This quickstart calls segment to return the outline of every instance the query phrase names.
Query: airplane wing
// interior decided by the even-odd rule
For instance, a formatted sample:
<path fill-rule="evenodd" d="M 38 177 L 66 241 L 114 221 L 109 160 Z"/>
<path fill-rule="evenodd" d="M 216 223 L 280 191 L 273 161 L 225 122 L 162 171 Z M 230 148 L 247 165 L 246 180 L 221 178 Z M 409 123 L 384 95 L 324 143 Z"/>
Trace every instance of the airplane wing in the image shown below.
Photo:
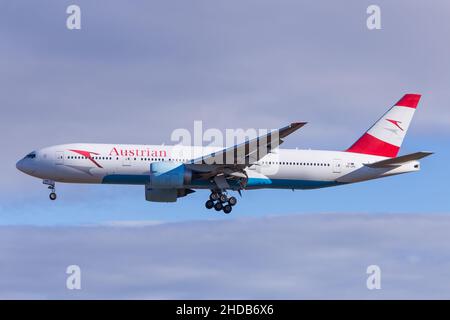
<path fill-rule="evenodd" d="M 189 161 L 184 164 L 196 174 L 197 178 L 208 179 L 213 179 L 219 189 L 225 189 L 229 188 L 228 180 L 237 180 L 242 187 L 246 185 L 247 175 L 244 169 L 253 164 L 279 146 L 287 136 L 304 126 L 307 122 L 296 122 L 281 128 L 255 138 L 244 142 Z"/>
<path fill-rule="evenodd" d="M 366 164 L 364 165 L 373 168 L 386 168 L 394 166 L 398 166 L 410 161 L 418 160 L 431 155 L 434 153 L 432 152 L 418 152 L 410 154 L 409 154 L 394 158 L 392 158 L 380 161 L 374 163 Z"/>
<path fill-rule="evenodd" d="M 243 143 L 232 146 L 218 151 L 189 161 L 188 164 L 199 165 L 210 165 L 233 166 L 247 166 L 254 163 L 269 153 L 285 141 L 281 140 L 305 125 L 307 122 L 296 122 L 289 125 L 260 136 L 251 140 L 247 140 Z"/>

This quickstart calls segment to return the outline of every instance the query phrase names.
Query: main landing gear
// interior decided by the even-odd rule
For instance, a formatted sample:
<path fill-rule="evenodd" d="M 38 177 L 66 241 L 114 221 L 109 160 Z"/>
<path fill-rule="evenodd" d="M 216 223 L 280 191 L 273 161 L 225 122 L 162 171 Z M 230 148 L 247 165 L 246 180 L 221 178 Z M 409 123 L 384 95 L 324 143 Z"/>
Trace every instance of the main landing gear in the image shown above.
<path fill-rule="evenodd" d="M 48 185 L 48 189 L 50 189 L 51 193 L 49 195 L 50 200 L 55 201 L 57 197 L 57 195 L 55 191 L 55 182 L 51 180 L 43 180 L 43 184 Z"/>
<path fill-rule="evenodd" d="M 234 196 L 230 197 L 225 193 L 219 192 L 212 192 L 209 198 L 210 198 L 207 202 L 206 200 L 205 206 L 208 210 L 213 208 L 217 211 L 222 211 L 226 214 L 227 214 L 231 213 L 232 209 L 233 206 L 237 204 L 237 200 Z"/>

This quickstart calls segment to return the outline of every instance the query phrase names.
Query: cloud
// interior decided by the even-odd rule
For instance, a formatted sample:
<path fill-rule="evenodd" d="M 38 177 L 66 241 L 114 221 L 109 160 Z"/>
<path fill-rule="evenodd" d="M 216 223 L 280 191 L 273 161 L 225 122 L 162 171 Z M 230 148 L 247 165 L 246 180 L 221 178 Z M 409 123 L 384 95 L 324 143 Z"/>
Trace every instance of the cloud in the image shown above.
<path fill-rule="evenodd" d="M 0 24 L 0 85 L 2 89 L 0 127 L 2 155 L 0 161 L 1 187 L 0 224 L 104 224 L 90 227 L 0 227 L 0 298 L 450 298 L 447 280 L 449 267 L 449 218 L 444 215 L 374 215 L 326 214 L 225 221 L 212 221 L 163 224 L 159 221 L 204 218 L 199 211 L 206 194 L 197 193 L 175 205 L 147 204 L 142 198 L 142 187 L 57 186 L 61 196 L 57 203 L 49 203 L 41 182 L 19 173 L 14 166 L 19 157 L 36 148 L 67 142 L 168 143 L 173 128 L 191 128 L 194 120 L 203 119 L 205 128 L 273 128 L 300 119 L 310 123 L 286 142 L 285 147 L 343 149 L 349 145 L 405 91 L 421 91 L 424 95 L 406 144 L 422 136 L 437 152 L 420 174 L 339 189 L 296 194 L 273 190 L 247 194 L 239 207 L 241 216 L 279 212 L 370 211 L 449 211 L 443 167 L 448 157 L 447 144 L 449 121 L 450 44 L 445 40 L 450 29 L 449 4 L 442 1 L 430 6 L 420 1 L 397 2 L 378 0 L 382 13 L 382 30 L 372 32 L 365 29 L 366 9 L 370 2 L 352 1 L 341 3 L 259 0 L 239 1 L 135 1 L 132 5 L 121 1 L 76 1 L 82 10 L 82 31 L 68 31 L 65 27 L 67 1 L 16 1 L 2 5 Z M 83 291 L 75 292 L 65 290 L 66 266 L 79 263 L 83 273 Z M 378 264 L 382 269 L 382 291 L 368 291 L 365 287 L 367 265 Z"/>
<path fill-rule="evenodd" d="M 65 28 L 66 7 L 73 2 L 44 0 L 37 2 L 14 0 L 2 6 L 0 24 L 0 85 L 2 89 L 0 127 L 1 141 L 0 173 L 4 182 L 0 186 L 0 224 L 36 224 L 77 223 L 84 224 L 121 219 L 123 213 L 139 212 L 124 219 L 139 220 L 144 215 L 158 212 L 161 216 L 147 218 L 159 220 L 199 216 L 199 209 L 207 196 L 199 192 L 183 199 L 177 204 L 164 207 L 142 200 L 142 187 L 114 186 L 58 185 L 59 203 L 49 204 L 46 190 L 40 181 L 18 172 L 15 167 L 16 161 L 30 151 L 44 146 L 73 142 L 86 142 L 168 144 L 171 131 L 177 128 L 192 128 L 194 120 L 204 120 L 204 128 L 274 128 L 299 119 L 310 123 L 288 139 L 282 147 L 290 147 L 344 150 L 405 91 L 421 91 L 424 95 L 402 152 L 429 150 L 436 151 L 436 155 L 425 160 L 421 174 L 383 180 L 383 186 L 375 181 L 353 188 L 314 191 L 301 198 L 303 211 L 309 212 L 377 210 L 386 211 L 384 203 L 373 204 L 379 195 L 390 201 L 388 210 L 447 212 L 449 206 L 445 192 L 446 173 L 439 169 L 447 166 L 450 93 L 448 89 L 450 66 L 446 61 L 450 53 L 450 46 L 446 39 L 450 26 L 448 2 L 440 1 L 431 6 L 418 1 L 398 2 L 378 0 L 382 13 L 382 31 L 368 31 L 366 27 L 366 7 L 372 3 L 358 0 L 341 3 L 261 0 L 235 1 L 135 1 L 132 5 L 121 1 L 77 1 L 82 11 L 82 31 L 70 31 Z M 287 212 L 299 209 L 292 205 L 300 196 L 270 190 L 271 196 L 284 201 L 267 203 L 268 194 L 261 191 L 247 196 L 253 202 L 239 203 L 244 212 Z M 408 196 L 408 203 L 396 200 Z M 322 197 L 333 200 L 326 203 Z M 431 197 L 433 202 L 422 201 Z"/>
<path fill-rule="evenodd" d="M 2 187 L 3 194 L 13 197 L 27 182 L 26 177 L 16 172 L 14 163 L 31 150 L 49 145 L 73 142 L 144 143 L 151 144 L 170 143 L 170 133 L 177 128 L 192 128 L 194 120 L 203 120 L 206 128 L 274 128 L 296 120 L 309 121 L 309 125 L 286 142 L 286 147 L 342 149 L 349 146 L 377 117 L 403 93 L 410 90 L 424 92 L 423 102 L 410 134 L 447 136 L 450 116 L 446 107 L 450 95 L 445 84 L 449 82 L 450 66 L 446 62 L 450 47 L 444 40 L 450 25 L 447 2 L 440 2 L 433 6 L 425 6 L 419 1 L 394 4 L 390 1 L 381 1 L 383 27 L 382 31 L 368 31 L 365 26 L 367 4 L 354 0 L 343 6 L 339 3 L 284 1 L 209 2 L 203 1 L 185 2 L 139 1 L 132 5 L 119 1 L 77 1 L 82 10 L 82 31 L 68 31 L 65 26 L 67 1 L 33 3 L 17 0 L 2 7 L 0 57 L 0 85 L 4 94 L 0 95 L 0 133 L 7 138 L 0 141 L 1 150 L 8 150 L 0 160 L 0 172 L 9 185 Z"/>
<path fill-rule="evenodd" d="M 209 126 L 223 129 L 229 127 L 276 127 L 294 120 L 310 120 L 310 127 L 292 141 L 304 143 L 309 140 L 322 144 L 339 142 L 345 136 L 347 145 L 402 94 L 409 90 L 423 91 L 425 108 L 414 126 L 426 134 L 429 130 L 448 131 L 447 110 L 445 103 L 450 97 L 446 89 L 450 66 L 441 63 L 448 55 L 450 48 L 446 42 L 436 40 L 444 38 L 449 26 L 444 2 L 427 8 L 416 2 L 395 5 L 388 1 L 381 1 L 384 30 L 371 32 L 365 28 L 366 6 L 360 1 L 349 2 L 345 5 L 290 1 L 258 1 L 209 3 L 204 1 L 153 2 L 139 1 L 131 6 L 117 0 L 93 4 L 89 1 L 78 1 L 83 13 L 83 30 L 69 32 L 65 27 L 65 3 L 31 4 L 27 1 L 18 1 L 4 9 L 2 35 L 5 40 L 0 51 L 2 70 L 0 84 L 6 94 L 0 97 L 3 113 L 1 130 L 22 142 L 20 146 L 2 140 L 16 158 L 32 148 L 71 141 L 158 143 L 169 142 L 170 132 L 177 127 L 190 128 L 193 120 L 201 119 Z M 427 23 L 427 16 L 440 17 L 431 25 Z M 323 135 L 324 130 L 333 130 L 333 137 Z M 409 17 L 401 23 L 396 18 L 400 15 Z"/>
<path fill-rule="evenodd" d="M 149 220 L 123 220 L 121 221 L 108 221 L 102 224 L 102 225 L 110 227 L 130 227 L 134 228 L 139 227 L 153 226 L 162 224 L 165 222 L 156 220 L 155 221 Z"/>
<path fill-rule="evenodd" d="M 260 299 L 361 298 L 366 299 L 417 298 L 450 299 L 450 284 L 447 280 L 450 266 L 450 237 L 448 233 L 450 217 L 445 215 L 377 214 L 318 214 L 218 221 L 172 223 L 135 228 L 131 227 L 0 227 L 0 297 L 4 299 L 15 298 L 50 298 L 125 299 L 132 298 L 155 299 Z M 82 272 L 82 291 L 65 290 L 66 267 L 73 264 L 80 265 Z M 366 287 L 366 267 L 373 264 L 379 265 L 382 271 L 382 290 L 369 291 Z"/>

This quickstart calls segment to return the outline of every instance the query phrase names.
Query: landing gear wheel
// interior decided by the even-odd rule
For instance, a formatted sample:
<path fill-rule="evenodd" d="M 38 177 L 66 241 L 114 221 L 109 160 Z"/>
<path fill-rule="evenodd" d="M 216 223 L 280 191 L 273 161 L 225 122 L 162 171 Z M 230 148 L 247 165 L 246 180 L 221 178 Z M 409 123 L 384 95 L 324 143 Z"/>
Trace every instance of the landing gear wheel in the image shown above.
<path fill-rule="evenodd" d="M 205 207 L 208 209 L 212 209 L 214 206 L 214 202 L 212 200 L 208 200 L 207 202 L 206 200 Z"/>
<path fill-rule="evenodd" d="M 227 202 L 228 198 L 226 194 L 220 194 L 219 199 L 222 203 L 223 203 Z"/>
<path fill-rule="evenodd" d="M 219 199 L 219 194 L 215 192 L 214 192 L 210 194 L 210 200 L 215 201 Z"/>
<path fill-rule="evenodd" d="M 228 200 L 228 202 L 231 206 L 235 206 L 237 202 L 237 199 L 234 197 L 230 197 Z"/>
<path fill-rule="evenodd" d="M 221 202 L 217 202 L 214 206 L 214 209 L 217 211 L 221 211 L 223 208 L 223 204 Z"/>
<path fill-rule="evenodd" d="M 55 192 L 55 181 L 46 179 L 44 179 L 43 182 L 43 184 L 48 186 L 48 190 L 49 189 L 51 193 L 49 195 L 50 200 L 56 200 L 57 196 Z"/>
<path fill-rule="evenodd" d="M 225 214 L 229 214 L 232 210 L 232 206 L 230 205 L 225 205 L 223 208 L 223 210 Z"/>

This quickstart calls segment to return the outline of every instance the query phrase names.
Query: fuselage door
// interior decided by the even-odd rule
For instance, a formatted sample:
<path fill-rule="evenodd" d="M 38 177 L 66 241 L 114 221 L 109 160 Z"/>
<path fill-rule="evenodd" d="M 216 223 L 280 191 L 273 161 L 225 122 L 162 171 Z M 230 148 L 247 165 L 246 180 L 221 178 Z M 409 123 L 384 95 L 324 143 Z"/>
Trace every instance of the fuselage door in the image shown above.
<path fill-rule="evenodd" d="M 342 160 L 340 159 L 333 159 L 332 165 L 333 173 L 341 173 L 342 167 Z"/>
<path fill-rule="evenodd" d="M 55 158 L 55 163 L 56 165 L 60 165 L 64 164 L 64 151 L 56 151 Z"/>

